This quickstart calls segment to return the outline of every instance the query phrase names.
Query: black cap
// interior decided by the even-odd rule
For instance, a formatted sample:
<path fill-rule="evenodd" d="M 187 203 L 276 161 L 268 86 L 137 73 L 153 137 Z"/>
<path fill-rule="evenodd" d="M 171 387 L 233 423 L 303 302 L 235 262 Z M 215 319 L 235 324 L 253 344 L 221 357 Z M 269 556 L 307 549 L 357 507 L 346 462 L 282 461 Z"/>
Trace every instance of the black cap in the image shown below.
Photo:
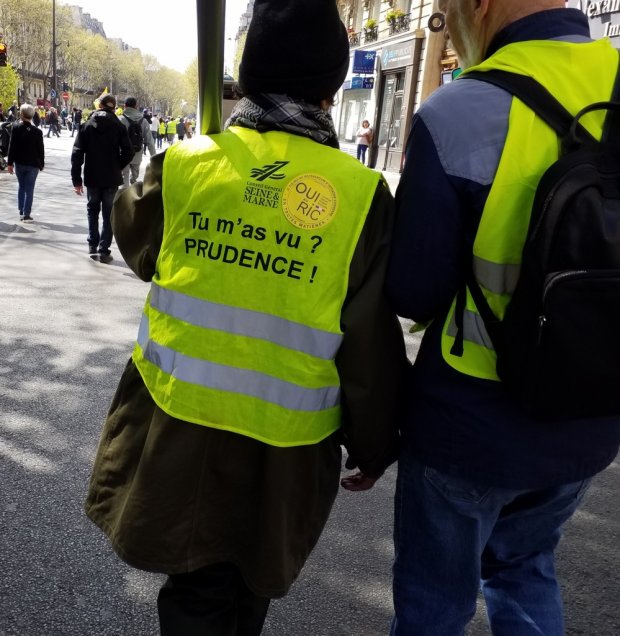
<path fill-rule="evenodd" d="M 99 104 L 101 108 L 114 108 L 116 105 L 116 99 L 114 95 L 107 93 L 102 95 L 99 99 Z"/>
<path fill-rule="evenodd" d="M 344 82 L 349 66 L 349 43 L 346 29 L 339 16 L 335 0 L 256 0 L 252 20 L 249 27 L 239 72 L 239 86 L 243 94 L 269 93 L 286 94 L 292 97 L 316 101 L 333 96 Z"/>

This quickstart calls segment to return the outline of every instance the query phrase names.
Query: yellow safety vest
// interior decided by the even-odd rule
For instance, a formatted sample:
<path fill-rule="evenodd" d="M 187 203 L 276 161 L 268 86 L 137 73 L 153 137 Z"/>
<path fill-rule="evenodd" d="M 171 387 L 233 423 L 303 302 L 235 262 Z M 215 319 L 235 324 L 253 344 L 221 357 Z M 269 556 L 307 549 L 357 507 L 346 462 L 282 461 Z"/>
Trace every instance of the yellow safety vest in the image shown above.
<path fill-rule="evenodd" d="M 558 159 L 559 144 L 556 133 L 517 98 L 513 98 L 510 111 L 508 133 L 496 175 L 485 205 L 473 248 L 473 266 L 475 276 L 495 315 L 501 320 L 512 296 L 520 272 L 521 256 L 527 233 L 532 205 L 538 181 L 549 166 Z M 581 44 L 547 40 L 521 42 L 505 46 L 481 64 L 468 70 L 486 71 L 496 69 L 529 75 L 545 86 L 573 115 L 590 103 L 610 100 L 618 63 L 618 54 L 607 39 Z M 442 354 L 447 363 L 460 372 L 483 379 L 499 380 L 496 371 L 496 355 L 482 319 L 468 290 L 463 321 L 463 356 L 451 353 L 457 331 L 455 319 L 455 298 L 442 332 Z M 585 116 L 581 122 L 595 138 L 600 138 L 604 119 L 604 111 L 597 111 Z"/>
<path fill-rule="evenodd" d="M 158 132 L 160 135 L 165 135 L 166 133 L 166 122 L 162 120 L 159 122 Z"/>
<path fill-rule="evenodd" d="M 316 444 L 341 426 L 340 383 L 334 359 L 342 341 L 341 310 L 347 293 L 350 263 L 380 177 L 343 153 L 302 137 L 280 132 L 261 133 L 233 126 L 225 132 L 171 147 L 166 153 L 163 170 L 164 231 L 162 243 L 133 358 L 155 402 L 168 414 L 189 422 L 239 433 L 276 446 Z"/>
<path fill-rule="evenodd" d="M 171 120 L 167 122 L 166 127 L 166 134 L 169 135 L 175 135 L 176 133 L 176 120 Z"/>

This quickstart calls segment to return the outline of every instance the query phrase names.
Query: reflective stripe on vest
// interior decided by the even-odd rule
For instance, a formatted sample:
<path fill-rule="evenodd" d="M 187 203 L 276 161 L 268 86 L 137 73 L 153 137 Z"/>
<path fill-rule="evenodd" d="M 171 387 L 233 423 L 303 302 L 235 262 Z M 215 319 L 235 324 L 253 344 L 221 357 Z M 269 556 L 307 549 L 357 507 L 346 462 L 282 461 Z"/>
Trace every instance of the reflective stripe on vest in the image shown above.
<path fill-rule="evenodd" d="M 478 282 L 488 290 L 495 294 L 513 294 L 519 277 L 520 269 L 520 264 L 506 264 L 494 263 L 478 256 L 474 256 L 473 261 L 473 267 L 475 276 Z"/>
<path fill-rule="evenodd" d="M 143 314 L 138 336 L 138 343 L 142 349 L 144 358 L 165 372 L 180 380 L 198 386 L 254 397 L 280 406 L 287 409 L 312 412 L 334 407 L 340 405 L 340 390 L 339 386 L 310 389 L 261 373 L 210 362 L 188 356 L 150 340 L 148 318 Z"/>
<path fill-rule="evenodd" d="M 302 352 L 327 360 L 333 360 L 342 341 L 342 335 L 312 328 L 308 326 L 265 313 L 229 306 L 195 298 L 169 290 L 153 284 L 151 288 L 151 306 L 180 320 L 197 326 L 255 338 L 261 338 L 290 349 Z"/>
<path fill-rule="evenodd" d="M 347 155 L 304 138 L 279 132 L 262 133 L 234 126 L 221 134 L 193 139 L 168 149 L 163 168 L 164 229 L 162 243 L 133 358 L 154 401 L 168 414 L 185 421 L 239 433 L 276 446 L 291 446 L 317 443 L 341 427 L 340 382 L 334 359 L 342 342 L 341 309 L 348 291 L 349 266 L 380 177 Z"/>
<path fill-rule="evenodd" d="M 547 168 L 558 158 L 558 142 L 556 133 L 519 100 L 513 97 L 510 108 L 508 131 L 499 165 L 485 205 L 474 244 L 473 264 L 474 274 L 495 315 L 501 319 L 515 289 L 520 270 L 522 249 L 526 239 L 531 209 L 538 181 Z M 474 69 L 481 71 L 496 69 L 531 75 L 542 84 L 573 114 L 590 103 L 610 100 L 618 62 L 618 53 L 607 40 L 583 43 L 555 40 L 542 40 L 508 44 Z M 497 380 L 495 352 L 471 296 L 468 291 L 463 319 L 463 356 L 456 356 L 451 351 L 457 331 L 455 318 L 456 298 L 453 302 L 442 332 L 442 354 L 446 362 L 460 372 L 484 379 Z M 603 110 L 584 116 L 581 123 L 598 139 L 601 135 L 604 116 Z M 580 78 L 578 83 L 566 78 Z"/>

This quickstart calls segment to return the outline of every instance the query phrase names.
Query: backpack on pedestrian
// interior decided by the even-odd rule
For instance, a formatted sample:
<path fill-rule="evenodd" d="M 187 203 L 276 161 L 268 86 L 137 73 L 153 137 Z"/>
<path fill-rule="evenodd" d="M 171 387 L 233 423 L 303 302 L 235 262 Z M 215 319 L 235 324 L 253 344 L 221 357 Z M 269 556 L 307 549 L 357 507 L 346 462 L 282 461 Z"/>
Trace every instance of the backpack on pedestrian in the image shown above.
<path fill-rule="evenodd" d="M 517 284 L 502 321 L 495 316 L 471 270 L 467 284 L 497 354 L 497 374 L 507 389 L 531 416 L 546 420 L 562 420 L 620 415 L 620 72 L 610 101 L 590 104 L 573 117 L 544 87 L 531 78 L 503 71 L 466 73 L 462 77 L 482 80 L 503 88 L 521 100 L 557 132 L 561 141 L 560 157 L 543 175 L 537 186 Z M 607 111 L 601 141 L 595 140 L 579 121 L 584 114 L 598 110 Z"/>
<path fill-rule="evenodd" d="M 124 115 L 125 118 L 128 123 L 127 129 L 131 145 L 135 152 L 142 152 L 143 147 L 142 118 L 137 121 L 133 120 L 128 117 Z"/>

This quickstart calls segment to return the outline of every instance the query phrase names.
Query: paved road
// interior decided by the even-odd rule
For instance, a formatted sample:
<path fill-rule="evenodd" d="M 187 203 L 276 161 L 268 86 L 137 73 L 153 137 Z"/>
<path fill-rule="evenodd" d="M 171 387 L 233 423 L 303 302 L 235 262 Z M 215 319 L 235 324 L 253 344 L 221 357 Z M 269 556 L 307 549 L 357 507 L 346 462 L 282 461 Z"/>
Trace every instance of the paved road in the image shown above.
<path fill-rule="evenodd" d="M 147 287 L 125 266 L 113 245 L 114 262 L 106 266 L 87 258 L 85 199 L 72 193 L 69 175 L 70 138 L 45 140 L 49 165 L 36 182 L 34 224 L 25 226 L 17 220 L 15 177 L 0 172 L 0 513 L 0 636 L 153 636 L 157 633 L 154 600 L 163 577 L 130 569 L 114 556 L 101 533 L 83 515 L 82 508 L 89 472 L 105 412 L 131 349 Z M 390 619 L 391 509 L 395 472 L 392 468 L 370 493 L 341 493 L 321 541 L 288 598 L 274 602 L 264 632 L 266 636 L 379 636 L 387 634 Z M 567 609 L 567 635 L 616 636 L 620 633 L 618 581 L 620 518 L 617 507 L 620 475 L 617 463 L 595 483 L 583 508 L 568 528 L 559 559 Z M 470 636 L 488 635 L 481 611 L 470 629 Z M 415 355 L 416 340 L 409 338 L 410 355 Z"/>

